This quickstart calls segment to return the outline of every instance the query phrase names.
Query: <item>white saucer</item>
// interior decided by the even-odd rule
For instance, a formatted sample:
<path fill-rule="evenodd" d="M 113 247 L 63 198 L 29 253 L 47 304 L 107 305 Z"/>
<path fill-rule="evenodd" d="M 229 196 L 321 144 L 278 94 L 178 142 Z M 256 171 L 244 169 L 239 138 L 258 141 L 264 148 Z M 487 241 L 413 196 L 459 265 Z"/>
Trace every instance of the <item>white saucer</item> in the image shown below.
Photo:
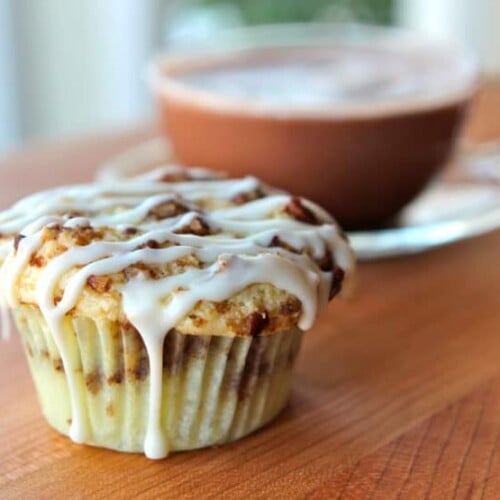
<path fill-rule="evenodd" d="M 419 253 L 424 251 L 500 229 L 500 149 L 497 144 L 484 148 L 476 149 L 460 158 L 458 162 L 460 171 L 466 175 L 461 181 L 449 182 L 436 182 L 411 203 L 402 213 L 394 227 L 377 230 L 347 232 L 357 255 L 360 260 L 368 260 Z M 159 166 L 170 163 L 172 159 L 170 144 L 163 138 L 154 138 L 129 149 L 107 162 L 98 170 L 97 179 L 103 181 L 111 181 L 145 172 Z"/>

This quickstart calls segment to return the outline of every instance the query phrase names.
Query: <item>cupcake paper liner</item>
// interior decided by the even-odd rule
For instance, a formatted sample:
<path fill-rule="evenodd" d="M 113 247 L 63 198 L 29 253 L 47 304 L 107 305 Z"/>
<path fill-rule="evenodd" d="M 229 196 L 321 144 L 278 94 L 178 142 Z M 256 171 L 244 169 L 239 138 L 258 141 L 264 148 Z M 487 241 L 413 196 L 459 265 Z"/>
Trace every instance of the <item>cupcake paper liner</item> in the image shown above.
<path fill-rule="evenodd" d="M 163 375 L 161 425 L 170 451 L 187 450 L 231 441 L 247 435 L 270 421 L 285 405 L 289 396 L 292 370 L 300 345 L 302 333 L 298 328 L 262 337 L 238 337 L 187 335 L 172 330 L 166 335 L 163 348 Z M 61 433 L 68 435 L 72 417 L 67 378 L 69 372 L 75 377 L 78 400 L 86 430 L 85 443 L 122 451 L 143 452 L 149 405 L 149 359 L 141 337 L 132 325 L 107 320 L 67 316 L 64 320 L 64 342 L 69 355 L 69 366 L 64 366 L 52 333 L 39 309 L 25 304 L 13 311 L 20 332 L 43 412 L 49 423 Z"/>

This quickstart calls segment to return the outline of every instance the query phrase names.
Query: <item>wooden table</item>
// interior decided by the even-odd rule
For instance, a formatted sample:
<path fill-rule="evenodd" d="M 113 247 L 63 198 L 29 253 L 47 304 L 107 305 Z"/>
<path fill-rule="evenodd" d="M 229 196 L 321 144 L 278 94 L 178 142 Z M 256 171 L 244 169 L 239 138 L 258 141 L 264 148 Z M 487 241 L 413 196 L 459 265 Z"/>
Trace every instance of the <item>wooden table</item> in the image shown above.
<path fill-rule="evenodd" d="M 307 336 L 298 367 L 291 403 L 274 424 L 246 439 L 224 447 L 177 454 L 157 463 L 141 457 L 74 445 L 50 429 L 41 417 L 18 338 L 0 345 L 0 498 L 181 498 L 185 497 L 252 498 L 372 498 L 393 499 L 500 498 L 500 230 L 493 234 L 417 256 L 360 265 L 358 294 L 351 302 L 337 302 Z M 0 205 L 4 205 L 22 194 L 51 185 L 90 178 L 95 167 L 106 158 L 151 133 L 147 131 L 28 150 L 4 160 L 0 167 Z M 500 84 L 482 95 L 472 117 L 469 136 L 475 139 L 500 137 Z"/>

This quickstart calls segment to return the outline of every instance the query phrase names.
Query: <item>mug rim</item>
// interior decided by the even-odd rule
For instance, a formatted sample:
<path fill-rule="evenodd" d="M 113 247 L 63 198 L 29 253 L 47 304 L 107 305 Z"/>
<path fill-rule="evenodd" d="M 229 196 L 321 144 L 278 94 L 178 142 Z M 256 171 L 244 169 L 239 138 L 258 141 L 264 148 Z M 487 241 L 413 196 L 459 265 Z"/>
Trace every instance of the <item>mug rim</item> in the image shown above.
<path fill-rule="evenodd" d="M 158 53 L 148 62 L 146 78 L 152 91 L 161 99 L 167 97 L 176 100 L 182 104 L 220 113 L 233 114 L 271 119 L 364 119 L 426 112 L 463 102 L 469 102 L 477 91 L 480 81 L 477 60 L 471 51 L 456 43 L 418 35 L 412 31 L 393 27 L 384 27 L 360 24 L 324 23 L 293 23 L 289 24 L 272 24 L 223 30 L 213 43 L 200 49 L 195 47 L 170 53 Z M 176 69 L 182 74 L 182 67 L 213 67 L 230 65 L 243 55 L 253 57 L 274 53 L 282 53 L 300 50 L 316 50 L 330 47 L 364 48 L 381 52 L 404 54 L 405 50 L 439 50 L 442 55 L 451 54 L 455 59 L 460 71 L 458 88 L 433 96 L 416 96 L 405 99 L 383 99 L 370 103 L 360 103 L 311 105 L 306 107 L 249 102 L 245 97 L 229 98 L 217 92 L 198 88 L 183 82 L 177 77 Z M 220 44 L 231 37 L 243 39 L 243 44 Z M 264 33 L 271 33 L 273 42 L 269 42 Z"/>

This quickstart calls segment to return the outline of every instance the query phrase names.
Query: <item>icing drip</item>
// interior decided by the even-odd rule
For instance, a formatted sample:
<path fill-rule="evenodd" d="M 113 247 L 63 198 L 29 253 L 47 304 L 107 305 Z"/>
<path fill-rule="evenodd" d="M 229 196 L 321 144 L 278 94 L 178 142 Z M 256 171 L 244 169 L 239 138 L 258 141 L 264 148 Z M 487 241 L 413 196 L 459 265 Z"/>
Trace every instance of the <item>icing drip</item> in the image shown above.
<path fill-rule="evenodd" d="M 30 196 L 0 214 L 0 235 L 12 235 L 9 240 L 0 243 L 0 303 L 2 314 L 2 331 L 7 334 L 8 317 L 7 308 L 15 308 L 19 301 L 19 280 L 34 254 L 42 247 L 44 230 L 49 227 L 110 229 L 122 234 L 121 238 L 102 238 L 80 246 L 71 246 L 49 260 L 41 270 L 36 282 L 35 301 L 52 331 L 66 374 L 72 410 L 70 437 L 77 442 L 87 442 L 89 432 L 71 353 L 66 342 L 65 318 L 76 306 L 90 277 L 113 275 L 135 264 L 154 265 L 173 263 L 180 259 L 194 257 L 201 264 L 154 280 L 142 272 L 115 287 L 122 296 L 123 313 L 142 337 L 149 359 L 149 404 L 144 450 L 149 458 L 162 458 L 168 454 L 168 443 L 161 424 L 163 345 L 165 337 L 200 301 L 219 302 L 229 299 L 251 285 L 267 283 L 297 298 L 303 304 L 298 326 L 304 330 L 310 328 L 321 310 L 328 302 L 336 265 L 349 275 L 353 268 L 353 258 L 349 246 L 328 214 L 312 203 L 302 200 L 300 205 L 312 222 L 308 223 L 286 215 L 284 210 L 292 199 L 289 195 L 268 188 L 252 177 L 236 180 L 222 179 L 203 169 L 191 171 L 177 167 L 167 167 L 137 178 L 114 182 L 60 188 Z M 182 208 L 167 216 L 151 217 L 155 209 L 166 204 Z M 254 193 L 254 199 L 237 206 L 230 201 L 240 195 Z M 318 263 L 326 254 L 331 256 L 332 267 L 323 271 Z M 203 218 L 202 234 L 187 232 L 183 229 L 200 222 Z M 132 228 L 129 238 L 124 238 L 122 233 Z M 17 234 L 21 235 L 13 246 L 12 241 Z M 173 176 L 176 182 L 163 182 Z M 147 247 L 152 240 L 155 248 Z"/>
<path fill-rule="evenodd" d="M 10 286 L 2 287 L 0 293 L 0 318 L 2 335 L 3 339 L 10 339 L 12 328 L 11 319 L 9 311 L 9 306 L 14 307 L 17 303 L 17 299 L 15 295 L 14 288 L 17 283 L 19 276 L 29 261 L 31 256 L 41 244 L 39 237 L 34 237 L 30 237 L 28 241 L 25 239 L 19 241 L 16 259 L 9 258 L 9 252 L 0 269 L 0 284 L 8 284 Z M 2 256 L 0 253 L 0 262 L 2 262 Z"/>
<path fill-rule="evenodd" d="M 9 310 L 7 305 L 3 304 L 0 304 L 0 321 L 2 336 L 3 340 L 6 340 L 10 339 L 12 332 L 12 324 Z"/>

